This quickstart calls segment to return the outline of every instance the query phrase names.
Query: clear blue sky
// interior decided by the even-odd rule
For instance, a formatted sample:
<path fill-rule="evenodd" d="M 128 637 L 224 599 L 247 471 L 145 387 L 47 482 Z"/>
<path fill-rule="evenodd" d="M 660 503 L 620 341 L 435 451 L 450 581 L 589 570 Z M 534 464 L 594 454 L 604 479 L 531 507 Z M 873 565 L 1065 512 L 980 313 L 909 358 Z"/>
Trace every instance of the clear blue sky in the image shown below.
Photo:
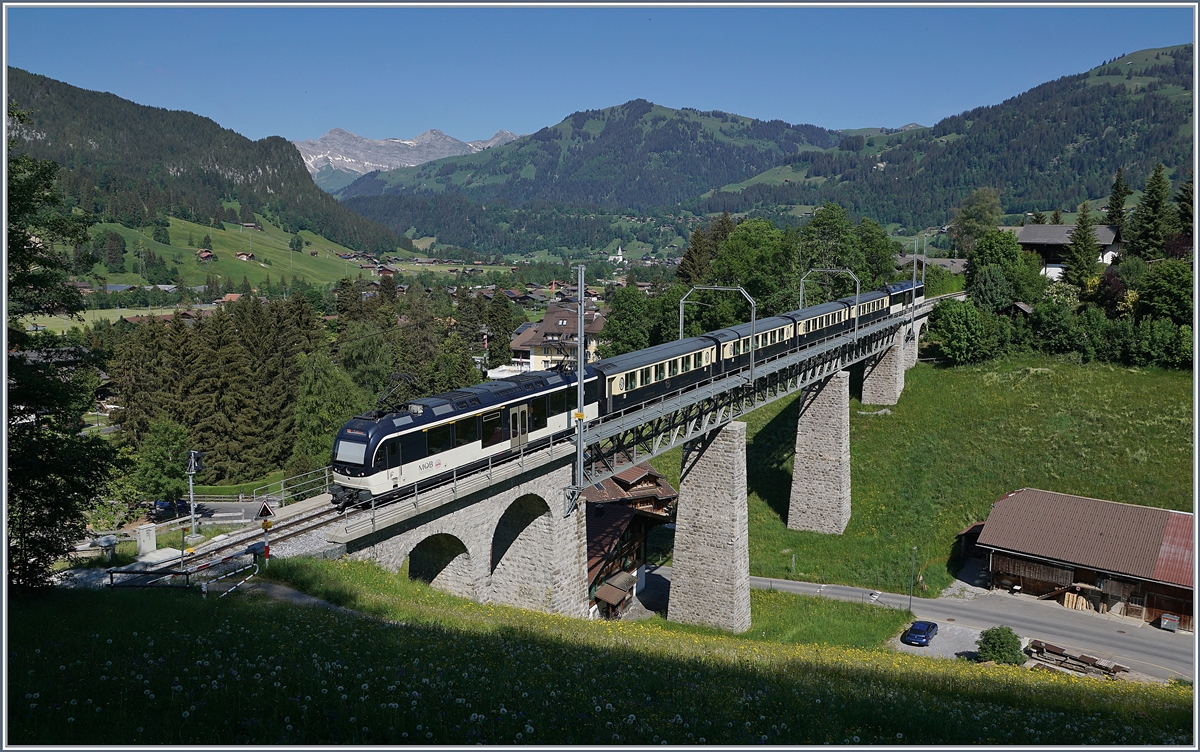
<path fill-rule="evenodd" d="M 1037 7 L 1029 8 L 653 8 L 10 8 L 5 23 L 7 63 L 87 89 L 108 91 L 139 103 L 198 113 L 254 139 L 278 134 L 292 140 L 315 138 L 336 126 L 370 138 L 409 138 L 434 127 L 463 140 L 485 139 L 499 129 L 528 134 L 580 110 L 607 107 L 640 97 L 670 107 L 693 107 L 837 129 L 933 122 L 972 107 L 997 103 L 1046 81 L 1086 70 L 1125 52 L 1192 42 L 1195 28 L 1192 8 Z"/>

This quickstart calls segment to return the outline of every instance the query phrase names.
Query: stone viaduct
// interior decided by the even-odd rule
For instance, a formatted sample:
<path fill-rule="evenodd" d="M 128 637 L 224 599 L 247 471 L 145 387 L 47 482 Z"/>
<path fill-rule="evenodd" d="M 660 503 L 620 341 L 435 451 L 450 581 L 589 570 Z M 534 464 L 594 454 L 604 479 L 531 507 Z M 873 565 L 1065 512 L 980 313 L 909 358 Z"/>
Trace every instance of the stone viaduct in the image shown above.
<path fill-rule="evenodd" d="M 575 617 L 589 615 L 586 549 L 586 516 L 583 509 L 564 517 L 561 500 L 573 477 L 570 458 L 563 458 L 418 516 L 359 536 L 340 544 L 348 557 L 374 560 L 387 569 L 399 573 L 407 561 L 409 577 L 425 580 L 437 588 L 484 603 L 504 604 Z M 685 445 L 678 504 L 669 619 L 741 632 L 750 628 L 749 566 L 745 423 L 733 421 Z M 851 516 L 849 432 L 849 373 L 843 369 L 804 390 L 797 426 L 793 478 L 787 525 L 792 529 L 842 534 Z M 864 404 L 895 405 L 904 386 L 904 371 L 916 363 L 917 340 L 926 320 L 919 319 L 914 332 L 906 324 L 895 336 L 890 347 L 866 362 L 863 392 Z"/>

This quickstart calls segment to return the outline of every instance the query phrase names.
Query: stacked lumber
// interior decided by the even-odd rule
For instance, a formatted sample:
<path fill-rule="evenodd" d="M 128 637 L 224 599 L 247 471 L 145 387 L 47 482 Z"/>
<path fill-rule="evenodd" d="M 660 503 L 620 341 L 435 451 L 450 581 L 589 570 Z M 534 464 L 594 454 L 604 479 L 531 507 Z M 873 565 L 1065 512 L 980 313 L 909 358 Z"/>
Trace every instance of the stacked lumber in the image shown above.
<path fill-rule="evenodd" d="M 1036 661 L 1074 672 L 1102 676 L 1114 676 L 1120 673 L 1131 671 L 1128 667 L 1106 660 L 1037 640 L 1032 640 L 1028 647 L 1029 654 Z"/>
<path fill-rule="evenodd" d="M 1063 606 L 1069 609 L 1078 610 L 1097 610 L 1092 603 L 1086 596 L 1081 593 L 1066 592 L 1063 596 Z"/>

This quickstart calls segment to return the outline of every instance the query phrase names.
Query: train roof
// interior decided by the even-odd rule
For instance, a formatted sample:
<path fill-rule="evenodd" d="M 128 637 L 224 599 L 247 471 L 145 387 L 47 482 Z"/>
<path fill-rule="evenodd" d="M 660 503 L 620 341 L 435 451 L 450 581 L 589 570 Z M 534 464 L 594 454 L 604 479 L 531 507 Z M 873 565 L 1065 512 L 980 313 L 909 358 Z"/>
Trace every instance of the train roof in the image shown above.
<path fill-rule="evenodd" d="M 756 321 L 752 327 L 750 322 L 712 332 L 707 335 L 716 338 L 723 343 L 750 336 L 753 328 L 754 333 L 760 333 L 784 327 L 795 323 L 792 319 L 781 316 L 775 316 Z"/>
<path fill-rule="evenodd" d="M 785 316 L 792 317 L 799 321 L 803 321 L 818 316 L 838 311 L 846 308 L 845 304 L 837 301 L 832 301 L 819 304 L 795 311 L 790 312 Z"/>
<path fill-rule="evenodd" d="M 443 418 L 457 414 L 470 413 L 532 393 L 537 393 L 575 382 L 575 372 L 538 371 L 519 374 L 502 380 L 485 382 L 430 396 L 409 400 L 400 412 L 366 414 L 356 417 L 343 426 L 343 432 L 358 435 L 346 429 L 369 432 L 369 428 L 381 424 L 390 423 L 395 427 L 434 422 Z M 596 375 L 590 365 L 585 367 L 585 380 L 592 378 Z"/>
<path fill-rule="evenodd" d="M 901 282 L 893 283 L 886 285 L 886 288 L 889 293 L 893 293 L 905 291 L 910 289 L 914 286 L 912 279 Z M 920 287 L 923 286 L 923 282 L 918 281 L 916 286 Z"/>
<path fill-rule="evenodd" d="M 687 338 L 666 343 L 649 348 L 601 360 L 593 364 L 596 369 L 606 375 L 610 373 L 627 371 L 684 355 L 713 346 L 712 341 L 702 336 Z"/>

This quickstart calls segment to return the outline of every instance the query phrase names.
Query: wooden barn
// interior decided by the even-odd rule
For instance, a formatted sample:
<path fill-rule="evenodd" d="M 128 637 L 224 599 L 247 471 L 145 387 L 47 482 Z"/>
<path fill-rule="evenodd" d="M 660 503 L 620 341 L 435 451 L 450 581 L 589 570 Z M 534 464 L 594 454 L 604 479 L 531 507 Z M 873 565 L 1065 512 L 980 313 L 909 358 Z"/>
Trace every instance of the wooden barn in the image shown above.
<path fill-rule="evenodd" d="M 1168 628 L 1192 629 L 1193 613 L 1194 514 L 1134 505 L 1026 488 L 1014 491 L 995 502 L 975 545 L 987 552 L 992 586 L 1013 589 L 1045 599 L 1056 599 L 1066 607 L 1133 617 Z"/>

